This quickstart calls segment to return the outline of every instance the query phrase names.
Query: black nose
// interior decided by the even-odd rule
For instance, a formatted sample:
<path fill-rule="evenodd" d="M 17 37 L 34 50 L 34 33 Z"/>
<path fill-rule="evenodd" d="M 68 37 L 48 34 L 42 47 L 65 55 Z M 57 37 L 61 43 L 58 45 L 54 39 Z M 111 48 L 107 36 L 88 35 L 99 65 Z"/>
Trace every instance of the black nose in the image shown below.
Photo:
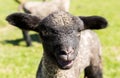
<path fill-rule="evenodd" d="M 61 55 L 67 55 L 74 52 L 73 48 L 71 47 L 70 47 L 66 49 L 60 50 L 58 54 Z"/>
<path fill-rule="evenodd" d="M 57 57 L 58 55 L 57 59 L 58 58 L 62 60 L 67 61 L 71 60 L 71 58 L 73 54 L 74 50 L 70 47 L 70 48 L 65 49 L 58 51 Z"/>

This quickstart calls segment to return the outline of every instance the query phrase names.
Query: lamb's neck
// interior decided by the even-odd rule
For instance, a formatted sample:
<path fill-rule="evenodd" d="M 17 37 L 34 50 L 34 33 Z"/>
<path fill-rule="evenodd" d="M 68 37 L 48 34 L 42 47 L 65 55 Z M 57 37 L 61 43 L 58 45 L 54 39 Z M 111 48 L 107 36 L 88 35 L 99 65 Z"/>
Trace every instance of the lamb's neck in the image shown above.
<path fill-rule="evenodd" d="M 77 67 L 77 70 L 75 66 L 72 67 L 72 68 L 65 70 L 60 69 L 55 62 L 55 61 L 50 58 L 46 56 L 44 56 L 42 62 L 42 73 L 43 71 L 42 76 L 44 78 L 78 78 L 79 76 L 79 71 Z"/>

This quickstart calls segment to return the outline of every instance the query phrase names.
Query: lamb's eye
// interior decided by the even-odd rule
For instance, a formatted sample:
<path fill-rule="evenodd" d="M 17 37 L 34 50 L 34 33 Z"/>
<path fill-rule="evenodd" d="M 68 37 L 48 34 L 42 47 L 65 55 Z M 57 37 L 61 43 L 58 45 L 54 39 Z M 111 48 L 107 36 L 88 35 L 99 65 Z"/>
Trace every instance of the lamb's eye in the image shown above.
<path fill-rule="evenodd" d="M 41 31 L 41 34 L 44 36 L 50 36 L 54 34 L 50 31 L 49 32 L 44 30 L 45 31 Z"/>
<path fill-rule="evenodd" d="M 42 31 L 42 33 L 41 31 L 42 35 L 48 35 L 50 34 L 46 31 Z"/>

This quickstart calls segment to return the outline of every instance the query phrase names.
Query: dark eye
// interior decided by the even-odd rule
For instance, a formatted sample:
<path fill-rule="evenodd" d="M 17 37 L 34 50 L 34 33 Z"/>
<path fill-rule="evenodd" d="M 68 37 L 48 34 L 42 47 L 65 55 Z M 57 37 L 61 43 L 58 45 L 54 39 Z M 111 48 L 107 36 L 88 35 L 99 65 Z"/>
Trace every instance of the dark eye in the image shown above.
<path fill-rule="evenodd" d="M 41 31 L 41 34 L 44 36 L 48 36 L 52 34 L 51 32 L 45 31 Z"/>

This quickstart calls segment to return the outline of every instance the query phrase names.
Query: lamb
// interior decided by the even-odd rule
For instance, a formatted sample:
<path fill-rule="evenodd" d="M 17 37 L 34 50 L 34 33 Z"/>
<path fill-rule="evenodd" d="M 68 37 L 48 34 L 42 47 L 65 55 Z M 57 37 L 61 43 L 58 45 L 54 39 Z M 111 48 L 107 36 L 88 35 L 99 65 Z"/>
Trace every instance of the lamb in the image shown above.
<path fill-rule="evenodd" d="M 70 0 L 55 0 L 42 2 L 38 1 L 40 2 L 36 1 L 26 2 L 25 0 L 21 2 L 17 0 L 15 1 L 21 4 L 19 8 L 20 11 L 22 7 L 22 9 L 23 9 L 25 13 L 30 13 L 41 18 L 42 19 L 49 15 L 51 13 L 55 11 L 60 10 L 69 11 Z M 28 31 L 24 30 L 23 31 L 23 35 L 26 42 L 27 46 L 31 46 L 32 45 L 30 36 L 28 35 Z"/>
<path fill-rule="evenodd" d="M 51 13 L 56 10 L 61 9 L 62 10 L 69 11 L 70 1 L 71 0 L 55 0 L 49 1 L 43 0 L 43 2 L 37 1 L 30 1 L 24 0 L 20 1 L 18 0 L 14 0 L 21 5 L 22 9 L 25 9 L 23 10 L 27 13 L 31 13 L 37 15 L 39 14 L 39 16 L 43 16 L 44 17 Z M 46 10 L 44 11 L 48 10 L 47 11 L 46 15 L 44 13 L 43 15 L 43 10 Z M 41 13 L 42 11 L 42 15 Z"/>
<path fill-rule="evenodd" d="M 15 26 L 21 29 L 32 30 L 38 32 L 41 38 L 42 43 L 44 52 L 40 63 L 38 69 L 36 76 L 36 78 L 79 78 L 80 73 L 84 70 L 85 74 L 84 78 L 103 78 L 102 75 L 102 68 L 101 51 L 101 47 L 100 42 L 97 36 L 93 30 L 98 29 L 102 29 L 107 27 L 107 20 L 104 18 L 100 16 L 74 16 L 71 14 L 67 12 L 63 11 L 58 11 L 51 13 L 51 14 L 42 20 L 40 18 L 33 15 L 22 13 L 14 13 L 9 15 L 6 19 L 10 24 Z"/>
<path fill-rule="evenodd" d="M 53 0 L 51 1 L 47 2 L 49 1 L 43 2 L 34 2 L 36 1 L 32 2 L 27 2 L 23 4 L 24 11 L 27 13 L 27 12 L 35 15 L 41 18 L 43 18 L 47 16 L 49 16 L 47 15 L 55 11 L 60 10 L 69 11 L 69 6 L 70 0 Z"/>
<path fill-rule="evenodd" d="M 18 11 L 22 11 L 23 9 L 24 4 L 27 3 L 30 3 L 28 2 L 33 3 L 32 4 L 31 6 L 36 4 L 34 3 L 42 3 L 39 1 L 34 1 L 30 2 L 32 1 L 27 2 L 29 1 L 27 0 L 13 0 L 19 4 L 21 5 L 18 7 Z M 47 0 L 42 0 L 44 2 Z"/>

